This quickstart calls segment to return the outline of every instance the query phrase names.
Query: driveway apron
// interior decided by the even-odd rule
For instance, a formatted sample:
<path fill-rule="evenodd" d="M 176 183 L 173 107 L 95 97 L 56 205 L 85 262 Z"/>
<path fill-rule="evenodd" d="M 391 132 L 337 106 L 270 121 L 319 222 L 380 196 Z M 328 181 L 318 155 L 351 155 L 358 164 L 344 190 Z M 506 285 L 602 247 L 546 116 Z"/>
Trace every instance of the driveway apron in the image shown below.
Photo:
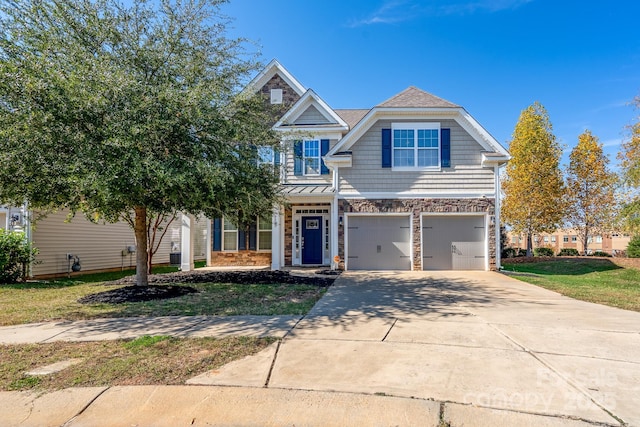
<path fill-rule="evenodd" d="M 437 400 L 448 404 L 447 412 L 474 407 L 581 420 L 612 425 L 640 425 L 640 314 L 574 300 L 494 272 L 344 272 L 328 292 L 285 338 L 276 353 L 266 385 L 271 388 L 364 393 Z"/>

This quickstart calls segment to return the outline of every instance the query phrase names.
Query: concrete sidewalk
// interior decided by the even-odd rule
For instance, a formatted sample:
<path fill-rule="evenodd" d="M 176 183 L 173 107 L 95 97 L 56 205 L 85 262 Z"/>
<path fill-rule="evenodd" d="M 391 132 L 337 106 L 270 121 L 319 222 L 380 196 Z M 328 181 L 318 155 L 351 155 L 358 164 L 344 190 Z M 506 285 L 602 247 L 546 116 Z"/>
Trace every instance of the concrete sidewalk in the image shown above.
<path fill-rule="evenodd" d="M 181 337 L 201 337 L 212 336 L 221 337 L 237 335 L 260 337 L 264 336 L 283 337 L 300 320 L 302 316 L 167 316 L 165 317 L 145 317 L 115 318 L 30 324 L 0 327 L 0 344 L 44 343 L 58 341 L 91 341 L 125 339 L 131 339 L 146 335 L 167 335 Z"/>
<path fill-rule="evenodd" d="M 640 314 L 570 299 L 494 272 L 345 272 L 305 318 L 282 317 L 113 319 L 0 328 L 0 342 L 104 339 L 127 338 L 151 334 L 190 336 L 237 334 L 280 336 L 283 340 L 254 355 L 192 378 L 186 386 L 153 386 L 69 389 L 39 396 L 28 392 L 0 392 L 0 425 L 48 425 L 83 426 L 124 425 L 314 425 L 499 426 L 640 426 Z"/>

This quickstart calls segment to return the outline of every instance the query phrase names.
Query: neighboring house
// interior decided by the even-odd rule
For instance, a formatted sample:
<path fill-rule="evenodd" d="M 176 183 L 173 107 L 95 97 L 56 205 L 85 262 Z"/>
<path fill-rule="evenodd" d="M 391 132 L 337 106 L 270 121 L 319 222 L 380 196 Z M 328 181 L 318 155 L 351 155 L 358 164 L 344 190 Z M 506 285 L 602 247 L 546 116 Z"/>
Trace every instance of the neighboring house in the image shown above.
<path fill-rule="evenodd" d="M 560 229 L 552 233 L 535 236 L 533 243 L 533 248 L 546 247 L 553 249 L 554 253 L 557 254 L 564 248 L 576 249 L 581 255 L 584 251 L 584 247 L 578 236 L 577 231 L 572 229 Z M 614 232 L 606 234 L 593 236 L 589 238 L 588 249 L 590 253 L 600 251 L 615 255 L 626 251 L 627 246 L 631 238 L 629 234 Z M 509 232 L 507 235 L 507 244 L 511 247 L 517 249 L 526 249 L 526 237 Z"/>
<path fill-rule="evenodd" d="M 274 270 L 286 266 L 323 266 L 353 270 L 489 270 L 499 267 L 499 238 L 495 231 L 499 226 L 499 168 L 509 160 L 509 154 L 464 108 L 411 86 L 393 97 L 370 109 L 333 110 L 314 91 L 303 86 L 275 59 L 248 85 L 248 90 L 262 93 L 270 104 L 282 104 L 285 111 L 273 127 L 282 134 L 282 152 L 261 149 L 262 161 L 283 166 L 282 184 L 287 203 L 272 214 L 268 212 L 247 227 L 240 228 L 221 217 L 212 220 L 211 265 L 270 265 Z"/>
<path fill-rule="evenodd" d="M 0 207 L 0 228 L 25 232 L 28 238 L 39 251 L 36 264 L 32 265 L 30 275 L 41 277 L 67 274 L 74 261 L 78 258 L 83 272 L 135 267 L 135 241 L 133 232 L 127 223 L 121 222 L 113 224 L 91 223 L 81 213 L 68 221 L 67 212 L 55 212 L 32 224 L 30 220 L 31 213 L 23 207 Z M 179 216 L 170 226 L 153 259 L 154 264 L 168 264 L 171 260 L 171 254 L 178 255 L 188 245 L 195 259 L 205 259 L 208 246 L 207 241 L 207 219 L 198 220 L 192 232 L 182 223 L 187 219 Z M 190 239 L 185 240 L 187 233 Z M 180 257 L 174 259 L 179 262 Z"/>

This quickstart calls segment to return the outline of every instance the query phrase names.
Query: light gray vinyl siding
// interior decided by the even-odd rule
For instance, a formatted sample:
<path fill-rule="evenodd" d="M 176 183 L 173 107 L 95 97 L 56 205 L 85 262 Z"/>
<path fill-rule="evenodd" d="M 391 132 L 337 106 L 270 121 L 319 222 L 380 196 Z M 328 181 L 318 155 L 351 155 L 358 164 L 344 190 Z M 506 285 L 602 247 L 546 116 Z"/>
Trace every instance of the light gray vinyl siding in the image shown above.
<path fill-rule="evenodd" d="M 326 124 L 333 123 L 320 113 L 320 112 L 314 105 L 310 105 L 305 112 L 300 115 L 295 121 L 295 125 L 311 125 Z"/>
<path fill-rule="evenodd" d="M 134 234 L 129 225 L 123 222 L 112 224 L 95 224 L 87 220 L 80 214 L 76 215 L 69 223 L 65 222 L 67 212 L 59 212 L 49 215 L 40 221 L 33 227 L 32 238 L 34 246 L 39 249 L 38 264 L 33 266 L 32 275 L 41 275 L 63 273 L 67 272 L 67 252 L 79 256 L 83 271 L 135 266 L 135 254 L 122 256 L 122 251 L 135 244 Z M 157 252 L 153 258 L 154 264 L 169 263 L 169 254 L 173 249 L 180 252 L 181 238 L 181 222 L 179 217 L 170 224 Z M 201 259 L 205 257 L 206 243 L 206 221 L 203 217 L 196 224 L 196 238 L 194 242 L 194 258 Z"/>
<path fill-rule="evenodd" d="M 332 184 L 331 172 L 325 175 L 312 175 L 308 176 L 302 175 L 298 176 L 294 175 L 294 143 L 292 140 L 286 149 L 286 153 L 284 154 L 286 170 L 285 171 L 286 178 L 285 179 L 285 183 L 292 184 Z M 337 140 L 330 140 L 330 149 L 339 141 Z M 312 136 L 301 136 L 301 139 L 310 139 Z M 316 139 L 323 139 L 321 138 L 313 138 Z"/>
<path fill-rule="evenodd" d="M 441 128 L 451 128 L 451 167 L 437 170 L 395 171 L 390 168 L 381 168 L 381 129 L 391 127 L 391 120 L 378 120 L 351 148 L 353 155 L 351 168 L 340 168 L 340 194 L 378 192 L 405 192 L 412 191 L 417 193 L 452 194 L 476 193 L 491 195 L 494 190 L 494 175 L 493 169 L 481 167 L 481 155 L 483 148 L 460 126 L 453 120 L 440 120 Z M 396 123 L 402 120 L 392 120 Z M 416 122 L 415 119 L 407 122 Z"/>

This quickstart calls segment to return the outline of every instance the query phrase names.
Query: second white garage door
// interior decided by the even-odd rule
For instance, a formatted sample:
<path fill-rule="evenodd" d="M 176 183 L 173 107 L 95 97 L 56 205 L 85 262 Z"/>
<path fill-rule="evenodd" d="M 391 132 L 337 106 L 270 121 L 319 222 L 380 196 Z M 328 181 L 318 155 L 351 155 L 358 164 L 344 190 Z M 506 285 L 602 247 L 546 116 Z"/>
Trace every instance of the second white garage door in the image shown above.
<path fill-rule="evenodd" d="M 352 270 L 411 270 L 411 233 L 409 216 L 389 216 L 348 216 L 347 243 L 347 269 Z"/>
<path fill-rule="evenodd" d="M 450 215 L 448 216 L 424 216 L 422 224 L 422 242 L 423 270 L 486 270 L 485 216 L 466 216 Z"/>

